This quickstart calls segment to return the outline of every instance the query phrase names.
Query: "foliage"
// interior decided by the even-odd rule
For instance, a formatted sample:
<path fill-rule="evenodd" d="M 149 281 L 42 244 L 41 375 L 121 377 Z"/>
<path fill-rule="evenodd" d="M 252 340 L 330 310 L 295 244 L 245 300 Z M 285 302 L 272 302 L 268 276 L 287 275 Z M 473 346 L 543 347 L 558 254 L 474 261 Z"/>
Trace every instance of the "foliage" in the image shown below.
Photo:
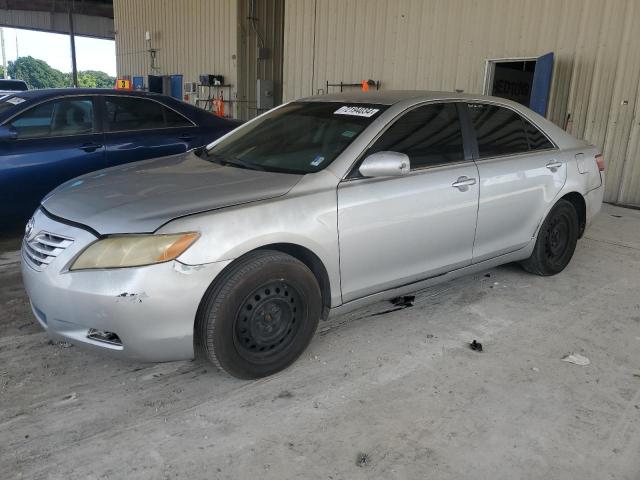
<path fill-rule="evenodd" d="M 24 80 L 30 89 L 51 88 L 63 88 L 72 86 L 72 77 L 71 73 L 64 73 L 56 69 L 51 67 L 45 61 L 29 57 L 20 57 L 14 62 L 9 62 L 8 69 L 9 77 Z M 104 72 L 89 70 L 87 71 L 78 71 L 78 81 L 79 87 L 98 88 L 113 88 L 115 84 L 115 78 L 110 76 Z"/>

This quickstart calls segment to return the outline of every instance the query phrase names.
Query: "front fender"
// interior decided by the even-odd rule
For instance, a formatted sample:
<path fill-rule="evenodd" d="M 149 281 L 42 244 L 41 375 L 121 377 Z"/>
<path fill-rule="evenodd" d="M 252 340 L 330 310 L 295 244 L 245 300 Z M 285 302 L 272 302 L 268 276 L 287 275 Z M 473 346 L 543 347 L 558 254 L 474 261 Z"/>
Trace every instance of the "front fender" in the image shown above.
<path fill-rule="evenodd" d="M 329 278 L 332 305 L 341 304 L 339 269 L 339 252 L 337 222 L 337 210 L 335 190 L 328 189 L 302 195 L 292 195 L 189 216 L 170 222 L 156 233 L 166 233 L 190 231 L 198 231 L 201 235 L 197 242 L 178 258 L 180 262 L 190 265 L 197 265 L 232 260 L 258 248 L 277 243 L 294 244 L 310 250 L 323 262 Z"/>

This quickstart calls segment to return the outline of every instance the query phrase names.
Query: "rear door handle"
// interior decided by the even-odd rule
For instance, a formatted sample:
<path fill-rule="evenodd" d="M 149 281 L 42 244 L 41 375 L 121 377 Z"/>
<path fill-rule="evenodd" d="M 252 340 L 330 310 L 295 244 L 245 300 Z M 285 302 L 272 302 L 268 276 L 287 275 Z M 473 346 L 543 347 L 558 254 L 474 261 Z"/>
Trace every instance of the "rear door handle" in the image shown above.
<path fill-rule="evenodd" d="M 561 162 L 553 161 L 547 164 L 546 163 L 546 168 L 554 172 L 563 165 Z"/>
<path fill-rule="evenodd" d="M 452 184 L 452 187 L 457 188 L 462 192 L 467 191 L 470 185 L 472 185 L 476 184 L 476 179 L 474 178 L 469 178 L 465 176 L 462 176 L 457 179 L 457 181 Z"/>
<path fill-rule="evenodd" d="M 86 152 L 93 152 L 98 149 L 102 147 L 104 145 L 93 143 L 87 143 L 82 145 L 78 147 Z"/>

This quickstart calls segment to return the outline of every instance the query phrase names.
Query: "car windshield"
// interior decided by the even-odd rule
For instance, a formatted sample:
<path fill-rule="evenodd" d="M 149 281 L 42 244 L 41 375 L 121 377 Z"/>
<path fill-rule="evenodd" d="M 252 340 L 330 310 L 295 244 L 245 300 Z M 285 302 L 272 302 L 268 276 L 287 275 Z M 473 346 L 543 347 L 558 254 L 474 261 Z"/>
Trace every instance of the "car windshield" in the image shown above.
<path fill-rule="evenodd" d="M 294 102 L 268 113 L 224 139 L 206 152 L 209 159 L 224 164 L 251 169 L 300 174 L 312 173 L 324 169 L 387 107 L 383 105 L 327 102 Z"/>

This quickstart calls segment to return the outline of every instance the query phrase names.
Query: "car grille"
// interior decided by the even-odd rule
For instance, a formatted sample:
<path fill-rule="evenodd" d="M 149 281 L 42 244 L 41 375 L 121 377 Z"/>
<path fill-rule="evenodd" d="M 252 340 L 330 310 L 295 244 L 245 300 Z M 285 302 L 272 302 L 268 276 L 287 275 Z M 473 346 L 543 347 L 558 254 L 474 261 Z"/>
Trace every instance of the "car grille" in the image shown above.
<path fill-rule="evenodd" d="M 58 256 L 63 251 L 73 243 L 73 239 L 46 232 L 41 232 L 30 239 L 25 239 L 23 243 L 23 251 L 26 259 L 32 267 L 38 270 L 42 270 Z"/>

